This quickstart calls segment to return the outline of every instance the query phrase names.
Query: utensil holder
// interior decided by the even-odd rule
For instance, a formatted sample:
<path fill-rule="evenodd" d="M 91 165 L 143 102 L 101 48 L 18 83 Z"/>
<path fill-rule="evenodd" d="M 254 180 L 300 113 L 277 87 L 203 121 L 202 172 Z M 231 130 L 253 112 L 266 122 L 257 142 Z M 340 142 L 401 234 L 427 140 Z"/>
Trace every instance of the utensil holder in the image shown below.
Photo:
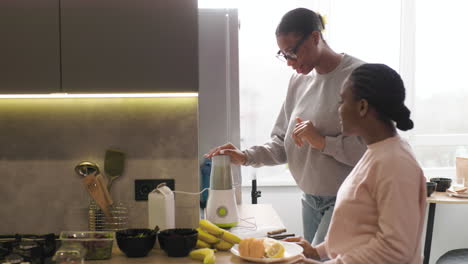
<path fill-rule="evenodd" d="M 116 202 L 110 207 L 111 217 L 107 217 L 93 199 L 89 204 L 88 219 L 88 229 L 91 231 L 115 231 L 122 230 L 127 228 L 128 220 L 128 208 L 124 204 L 120 202 Z"/>

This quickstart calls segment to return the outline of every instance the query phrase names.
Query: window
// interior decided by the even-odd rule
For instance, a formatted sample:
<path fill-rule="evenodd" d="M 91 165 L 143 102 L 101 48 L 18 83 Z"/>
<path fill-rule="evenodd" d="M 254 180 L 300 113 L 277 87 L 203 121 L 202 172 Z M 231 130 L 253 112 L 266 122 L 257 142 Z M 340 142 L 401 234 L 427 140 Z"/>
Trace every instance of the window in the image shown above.
<path fill-rule="evenodd" d="M 239 35 L 240 115 L 241 148 L 264 143 L 268 140 L 286 93 L 289 78 L 293 71 L 274 57 L 278 49 L 274 33 L 278 22 L 283 14 L 296 7 L 306 7 L 325 15 L 328 21 L 324 35 L 331 48 L 338 52 L 344 52 L 368 62 L 382 62 L 399 71 L 405 82 L 407 89 L 407 104 L 412 112 L 412 116 L 416 128 L 401 134 L 409 140 L 428 177 L 453 177 L 455 173 L 454 163 L 456 155 L 468 157 L 468 122 L 464 121 L 468 116 L 468 107 L 464 107 L 468 99 L 468 91 L 464 79 L 465 66 L 468 56 L 463 49 L 468 46 L 468 37 L 464 32 L 464 25 L 468 25 L 468 18 L 464 13 L 468 4 L 463 0 L 438 1 L 434 0 L 382 0 L 378 1 L 368 0 L 307 0 L 301 1 L 233 1 L 227 6 L 239 8 L 240 29 Z M 286 165 L 254 169 L 242 167 L 243 183 L 249 185 L 250 179 L 255 173 L 259 185 L 295 185 Z"/>
<path fill-rule="evenodd" d="M 468 23 L 468 18 L 464 12 L 468 6 L 467 1 L 459 0 L 436 1 L 432 0 L 416 0 L 415 5 L 415 37 L 414 67 L 413 71 L 414 77 L 414 89 L 413 93 L 414 99 L 412 109 L 416 126 L 411 136 L 411 141 L 419 160 L 429 176 L 454 176 L 455 156 L 468 156 L 468 122 L 464 121 L 467 117 L 468 109 L 465 105 L 468 101 L 468 92 L 465 75 L 466 69 L 464 62 L 468 60 L 468 54 L 463 51 L 468 45 L 468 36 L 464 33 L 464 28 Z"/>
<path fill-rule="evenodd" d="M 285 1 L 280 5 L 274 5 L 268 6 L 268 12 L 264 12 L 266 4 L 255 6 L 239 6 L 239 17 L 241 25 L 239 33 L 239 53 L 241 142 L 242 148 L 264 143 L 269 140 L 270 134 L 286 94 L 288 83 L 292 70 L 274 56 L 278 49 L 276 42 L 275 29 L 282 16 L 288 11 L 297 7 L 306 7 L 325 15 L 328 22 L 325 26 L 324 38 L 335 51 L 349 54 L 369 62 L 384 62 L 395 68 L 399 66 L 400 20 L 400 1 L 389 0 L 385 1 L 364 0 L 358 1 L 330 1 Z M 264 167 L 256 169 L 244 168 L 242 172 L 244 184 L 249 184 L 249 179 L 255 172 L 259 185 L 295 185 L 294 181 L 290 175 L 286 164 L 272 167 Z M 374 10 L 371 13 L 365 10 Z"/>

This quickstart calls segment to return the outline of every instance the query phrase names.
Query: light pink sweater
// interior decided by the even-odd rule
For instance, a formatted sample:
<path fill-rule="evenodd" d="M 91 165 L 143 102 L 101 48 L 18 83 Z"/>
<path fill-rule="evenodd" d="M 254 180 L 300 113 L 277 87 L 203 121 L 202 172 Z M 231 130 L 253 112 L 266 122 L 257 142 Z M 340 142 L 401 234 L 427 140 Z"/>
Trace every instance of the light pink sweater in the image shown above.
<path fill-rule="evenodd" d="M 371 263 L 376 264 L 411 264 L 422 263 L 421 244 L 421 237 L 425 215 L 426 201 L 426 180 L 421 169 L 413 155 L 410 146 L 398 136 L 395 136 L 370 145 L 364 155 L 340 187 L 333 215 L 325 242 L 317 246 L 320 257 L 332 259 L 324 263 L 357 264 Z"/>

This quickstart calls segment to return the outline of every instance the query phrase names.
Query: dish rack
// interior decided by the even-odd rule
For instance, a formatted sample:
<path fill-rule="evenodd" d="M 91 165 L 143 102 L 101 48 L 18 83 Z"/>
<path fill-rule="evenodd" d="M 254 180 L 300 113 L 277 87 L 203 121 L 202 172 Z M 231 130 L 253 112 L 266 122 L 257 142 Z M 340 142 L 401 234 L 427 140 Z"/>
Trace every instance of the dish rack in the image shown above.
<path fill-rule="evenodd" d="M 116 202 L 110 207 L 111 217 L 105 216 L 103 212 L 95 202 L 96 201 L 92 200 L 89 205 L 88 218 L 88 229 L 91 231 L 116 231 L 128 228 L 127 227 L 128 221 L 128 208 L 124 204 L 120 202 Z"/>

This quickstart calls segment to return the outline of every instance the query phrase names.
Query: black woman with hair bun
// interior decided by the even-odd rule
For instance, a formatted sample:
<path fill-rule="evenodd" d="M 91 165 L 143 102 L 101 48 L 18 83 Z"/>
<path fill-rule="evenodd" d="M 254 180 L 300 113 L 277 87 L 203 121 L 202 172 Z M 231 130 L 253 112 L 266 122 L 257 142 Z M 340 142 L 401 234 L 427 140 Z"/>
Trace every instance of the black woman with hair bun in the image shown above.
<path fill-rule="evenodd" d="M 388 66 L 381 64 L 364 64 L 355 69 L 345 83 L 340 93 L 341 100 L 339 110 L 342 131 L 344 135 L 353 135 L 361 137 L 367 145 L 367 150 L 340 188 L 338 192 L 335 208 L 327 236 L 324 242 L 314 247 L 301 238 L 291 238 L 286 240 L 296 242 L 304 248 L 304 254 L 307 258 L 299 263 L 338 263 L 355 264 L 362 263 L 411 264 L 422 263 L 421 238 L 424 222 L 426 203 L 426 179 L 408 143 L 398 135 L 397 129 L 405 131 L 413 128 L 413 122 L 410 117 L 410 110 L 404 105 L 405 95 L 405 87 L 399 74 Z"/>

